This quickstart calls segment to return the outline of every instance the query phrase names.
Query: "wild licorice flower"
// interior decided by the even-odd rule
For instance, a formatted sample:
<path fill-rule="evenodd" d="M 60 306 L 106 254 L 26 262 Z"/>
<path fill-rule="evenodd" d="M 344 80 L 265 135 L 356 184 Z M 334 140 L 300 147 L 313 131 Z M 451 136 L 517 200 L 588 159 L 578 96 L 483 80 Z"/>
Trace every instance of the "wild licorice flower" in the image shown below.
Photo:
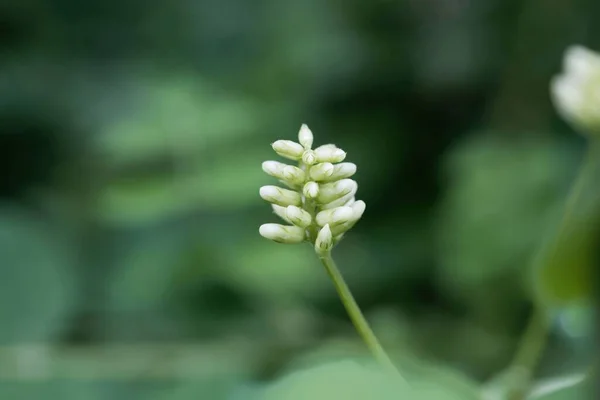
<path fill-rule="evenodd" d="M 559 113 L 564 118 L 575 126 L 589 132 L 600 133 L 600 54 L 580 46 L 576 45 L 568 48 L 565 53 L 563 63 L 564 72 L 551 81 L 551 92 L 553 101 Z"/>
<path fill-rule="evenodd" d="M 313 133 L 304 123 L 298 134 L 299 143 L 288 140 L 278 140 L 271 145 L 279 156 L 298 162 L 296 166 L 286 164 L 276 161 L 265 161 L 262 165 L 263 170 L 269 175 L 278 179 L 287 189 L 271 185 L 260 187 L 260 196 L 272 204 L 273 212 L 289 225 L 270 223 L 261 225 L 259 232 L 264 237 L 280 243 L 297 243 L 308 242 L 313 244 L 317 253 L 328 252 L 340 241 L 344 234 L 355 225 L 365 211 L 366 204 L 362 201 L 354 199 L 359 185 L 350 178 L 356 171 L 356 165 L 349 162 L 343 162 L 347 153 L 331 143 L 313 149 Z"/>

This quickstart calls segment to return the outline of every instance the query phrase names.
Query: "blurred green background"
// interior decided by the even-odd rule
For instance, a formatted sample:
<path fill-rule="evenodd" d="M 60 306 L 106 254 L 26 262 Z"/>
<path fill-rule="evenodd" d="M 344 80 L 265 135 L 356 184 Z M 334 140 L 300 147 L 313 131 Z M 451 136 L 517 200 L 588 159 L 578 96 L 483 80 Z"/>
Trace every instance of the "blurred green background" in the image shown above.
<path fill-rule="evenodd" d="M 130 0 L 4 0 L 0 6 L 0 397 L 4 399 L 250 399 L 290 370 L 326 361 L 367 356 L 331 284 L 309 246 L 277 245 L 258 236 L 258 225 L 277 220 L 258 193 L 259 186 L 274 183 L 261 170 L 261 161 L 278 158 L 268 145 L 278 139 L 295 139 L 302 122 L 313 128 L 316 144 L 337 143 L 358 166 L 359 198 L 367 203 L 365 216 L 333 253 L 364 312 L 392 356 L 418 376 L 468 385 L 492 379 L 509 364 L 532 308 L 531 257 L 558 217 L 586 143 L 558 118 L 549 99 L 548 80 L 560 70 L 563 50 L 574 42 L 600 49 L 599 5 L 592 2 L 531 0 L 299 1 L 186 0 L 169 2 Z M 557 313 L 538 375 L 549 377 L 580 371 L 588 364 L 590 351 L 587 314 L 579 308 L 561 307 Z"/>

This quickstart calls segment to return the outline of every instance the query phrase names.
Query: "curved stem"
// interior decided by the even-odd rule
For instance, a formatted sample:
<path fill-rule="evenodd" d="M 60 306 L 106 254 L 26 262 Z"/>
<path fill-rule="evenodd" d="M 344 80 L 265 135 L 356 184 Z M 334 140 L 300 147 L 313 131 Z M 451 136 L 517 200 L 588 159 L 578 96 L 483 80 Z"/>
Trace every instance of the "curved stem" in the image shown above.
<path fill-rule="evenodd" d="M 594 164 L 594 159 L 600 149 L 600 143 L 592 142 L 594 143 L 590 143 L 583 160 L 577 177 L 572 187 L 571 188 L 565 204 L 565 211 L 561 223 L 560 229 L 563 230 L 569 221 L 576 207 L 576 204 L 579 200 L 582 194 L 585 183 L 590 177 L 593 172 Z"/>
<path fill-rule="evenodd" d="M 525 398 L 531 382 L 533 375 L 547 342 L 548 335 L 549 321 L 543 309 L 536 308 L 528 323 L 526 330 L 522 337 L 516 353 L 509 369 L 515 376 L 514 386 L 509 392 L 508 399 L 513 400 L 519 400 Z"/>
<path fill-rule="evenodd" d="M 515 386 L 510 392 L 509 399 L 519 400 L 526 398 L 526 392 L 533 375 L 546 344 L 550 322 L 543 308 L 539 305 L 535 303 L 535 308 L 514 357 L 509 370 L 514 371 L 517 378 Z M 579 172 L 570 190 L 566 201 L 564 213 L 559 226 L 558 235 L 560 237 L 569 223 L 580 199 L 585 185 L 593 171 L 594 163 L 594 157 L 598 149 L 600 149 L 599 144 L 594 142 L 590 144 L 587 150 Z"/>
<path fill-rule="evenodd" d="M 537 308 L 531 317 L 520 344 L 517 352 L 513 360 L 512 368 L 518 368 L 530 372 L 533 370 L 539 359 L 542 351 L 545 346 L 547 339 L 547 332 L 549 325 L 548 319 L 543 310 Z"/>
<path fill-rule="evenodd" d="M 357 331 L 378 362 L 387 369 L 392 371 L 399 376 L 402 380 L 406 382 L 404 378 L 402 377 L 385 351 L 370 327 L 339 270 L 336 265 L 332 257 L 330 252 L 318 255 L 332 281 L 349 316 Z"/>

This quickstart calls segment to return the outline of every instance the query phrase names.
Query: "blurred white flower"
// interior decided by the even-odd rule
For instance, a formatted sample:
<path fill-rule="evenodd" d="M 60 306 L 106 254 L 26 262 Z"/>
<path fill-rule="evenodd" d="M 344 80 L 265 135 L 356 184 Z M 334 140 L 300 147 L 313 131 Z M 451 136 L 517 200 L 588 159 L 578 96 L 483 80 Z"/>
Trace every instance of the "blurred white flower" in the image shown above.
<path fill-rule="evenodd" d="M 551 80 L 551 93 L 553 102 L 561 116 L 578 128 L 588 132 L 600 132 L 600 54 L 581 46 L 576 45 L 568 48 L 565 52 L 563 64 L 564 72 Z"/>
<path fill-rule="evenodd" d="M 284 189 L 273 185 L 263 186 L 260 190 L 260 197 L 271 203 L 274 213 L 290 225 L 265 224 L 260 227 L 259 231 L 262 236 L 280 243 L 297 243 L 308 241 L 314 245 L 316 251 L 320 253 L 329 251 L 341 238 L 361 217 L 365 208 L 365 202 L 354 200 L 359 185 L 350 178 L 357 170 L 356 165 L 349 162 L 343 162 L 347 153 L 333 144 L 324 145 L 312 150 L 313 134 L 307 125 L 302 125 L 298 134 L 299 143 L 287 140 L 279 140 L 271 144 L 276 153 L 284 157 L 298 162 L 296 166 L 289 165 L 276 161 L 265 161 L 262 165 L 263 170 L 269 175 L 278 179 L 291 189 Z"/>

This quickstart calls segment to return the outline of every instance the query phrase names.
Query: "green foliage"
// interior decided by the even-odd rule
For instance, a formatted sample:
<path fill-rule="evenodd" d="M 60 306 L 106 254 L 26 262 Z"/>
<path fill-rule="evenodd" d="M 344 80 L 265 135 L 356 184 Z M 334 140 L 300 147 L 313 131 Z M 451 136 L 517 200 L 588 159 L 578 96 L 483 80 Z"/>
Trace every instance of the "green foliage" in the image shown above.
<path fill-rule="evenodd" d="M 9 0 L 2 7 L 2 54 L 6 56 L 0 72 L 0 399 L 198 399 L 251 400 L 261 395 L 349 397 L 360 394 L 402 397 L 396 385 L 373 368 L 350 362 L 322 364 L 304 360 L 303 371 L 273 379 L 330 343 L 352 342 L 353 355 L 366 355 L 326 275 L 308 247 L 277 246 L 260 239 L 257 227 L 271 216 L 257 190 L 267 183 L 259 163 L 273 156 L 268 144 L 279 137 L 292 136 L 304 121 L 323 136 L 323 142 L 340 143 L 358 165 L 357 180 L 367 205 L 366 214 L 333 254 L 370 323 L 416 389 L 407 399 L 467 399 L 510 361 L 533 298 L 559 309 L 539 375 L 562 374 L 584 365 L 575 352 L 590 354 L 590 317 L 567 301 L 584 296 L 596 238 L 586 222 L 600 203 L 598 193 L 588 192 L 573 224 L 561 235 L 557 229 L 564 199 L 579 163 L 573 135 L 559 139 L 562 126 L 548 100 L 549 73 L 557 72 L 562 50 L 583 33 L 596 39 L 598 4 L 510 0 L 398 2 L 243 1 L 191 0 L 164 3 L 61 0 L 56 8 L 42 1 Z M 31 368 L 16 368 L 20 346 L 33 343 L 49 349 L 52 356 L 35 358 Z M 580 392 L 575 384 L 539 398 L 575 400 Z M 558 251 L 558 256 L 542 257 L 532 272 L 532 258 L 541 243 Z M 321 363 L 341 355 L 336 346 L 315 357 Z M 49 382 L 36 382 L 39 370 L 50 375 Z M 54 129 L 38 122 L 49 115 Z M 25 116 L 14 125 L 12 112 Z M 260 380 L 269 388 L 253 390 Z"/>
<path fill-rule="evenodd" d="M 319 366 L 306 370 L 292 373 L 266 389 L 261 400 L 300 400 L 341 398 L 349 400 L 377 399 L 379 400 L 408 398 L 410 393 L 404 384 L 395 380 L 395 376 L 372 367 L 362 366 L 352 361 L 340 361 Z"/>
<path fill-rule="evenodd" d="M 441 267 L 441 283 L 455 293 L 464 292 L 468 297 L 470 288 L 491 282 L 508 273 L 518 277 L 527 277 L 533 255 L 542 235 L 561 210 L 562 203 L 561 198 L 565 191 L 569 169 L 569 153 L 566 144 L 545 139 L 528 138 L 525 134 L 517 140 L 505 139 L 498 135 L 488 135 L 474 137 L 454 150 L 448 158 L 449 179 L 451 183 L 441 207 L 440 242 L 439 263 Z"/>
<path fill-rule="evenodd" d="M 546 240 L 536 263 L 535 273 L 537 294 L 540 300 L 549 306 L 561 306 L 588 300 L 592 297 L 594 280 L 594 270 L 598 265 L 600 254 L 597 249 L 600 238 L 600 192 L 596 184 L 597 178 L 600 174 L 600 164 L 597 160 L 598 150 L 597 143 L 593 142 L 589 145 L 589 154 L 582 164 L 582 169 L 580 177 L 573 187 L 574 196 L 566 206 L 565 216 Z"/>
<path fill-rule="evenodd" d="M 547 380 L 538 384 L 527 398 L 527 400 L 581 400 L 593 398 L 591 380 L 579 375 L 567 376 Z"/>
<path fill-rule="evenodd" d="M 76 289 L 73 270 L 74 254 L 67 246 L 66 238 L 57 233 L 53 227 L 37 221 L 34 215 L 21 208 L 11 204 L 0 203 L 0 259 L 2 264 L 0 270 L 0 345 L 51 341 L 56 340 L 67 325 L 69 316 L 77 304 Z"/>
<path fill-rule="evenodd" d="M 0 397 L 7 399 L 27 399 L 36 400 L 53 399 L 74 400 L 78 399 L 83 400 L 100 400 L 107 397 L 105 397 L 107 391 L 105 387 L 96 383 L 79 382 L 60 380 L 54 380 L 49 382 L 37 383 L 32 383 L 26 382 L 14 383 L 2 382 L 0 385 Z M 116 400 L 124 399 L 124 397 L 110 397 Z"/>
<path fill-rule="evenodd" d="M 536 267 L 536 284 L 540 297 L 546 304 L 554 306 L 577 302 L 590 297 L 592 292 L 593 278 L 593 270 L 597 264 L 598 253 L 597 249 L 598 231 L 591 216 L 587 216 L 585 220 L 571 220 L 565 228 L 559 226 L 559 231 L 546 245 Z"/>
<path fill-rule="evenodd" d="M 101 191 L 96 214 L 110 224 L 130 226 L 160 221 L 201 208 L 212 210 L 223 209 L 239 209 L 256 198 L 257 189 L 264 177 L 255 161 L 262 156 L 259 143 L 249 147 L 242 144 L 261 127 L 262 114 L 267 112 L 265 107 L 241 97 L 223 93 L 190 76 L 178 76 L 171 79 L 144 82 L 135 112 L 126 115 L 107 127 L 97 136 L 96 152 L 109 161 L 107 166 L 111 176 Z M 151 169 L 151 173 L 139 173 L 145 166 L 159 163 L 158 169 Z"/>
<path fill-rule="evenodd" d="M 478 388 L 466 380 L 458 379 L 456 375 L 439 367 L 421 365 L 417 374 L 413 373 L 408 375 L 410 378 L 408 384 L 393 373 L 383 370 L 369 363 L 363 364 L 350 360 L 345 360 L 326 363 L 308 368 L 301 369 L 285 376 L 267 388 L 261 400 L 270 400 L 279 399 L 291 400 L 343 398 L 349 400 L 378 399 L 457 400 L 479 399 Z"/>

